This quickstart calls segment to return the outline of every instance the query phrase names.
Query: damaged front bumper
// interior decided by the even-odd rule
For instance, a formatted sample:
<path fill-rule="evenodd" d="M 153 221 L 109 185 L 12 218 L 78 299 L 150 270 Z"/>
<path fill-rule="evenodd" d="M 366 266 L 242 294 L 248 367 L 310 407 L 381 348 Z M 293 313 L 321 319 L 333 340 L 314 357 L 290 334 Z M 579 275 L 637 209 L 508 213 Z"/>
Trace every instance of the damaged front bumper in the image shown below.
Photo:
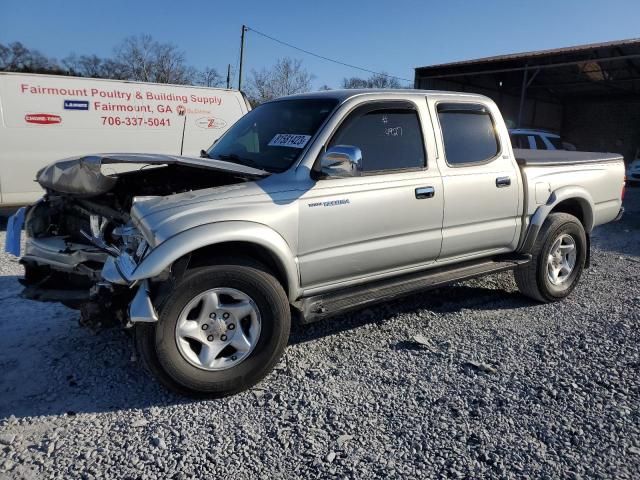
<path fill-rule="evenodd" d="M 158 315 L 151 300 L 148 280 L 144 280 L 138 285 L 136 293 L 129 307 L 129 318 L 127 323 L 127 327 L 131 327 L 137 323 L 156 323 L 158 320 Z"/>
<path fill-rule="evenodd" d="M 25 244 L 25 254 L 21 259 L 21 263 L 48 266 L 53 269 L 59 271 L 84 275 L 93 281 L 101 279 L 100 269 L 88 266 L 102 264 L 107 260 L 108 254 L 98 249 L 86 245 L 67 241 L 65 237 L 46 237 L 44 238 L 29 238 Z"/>
<path fill-rule="evenodd" d="M 55 236 L 35 238 L 28 237 L 24 245 L 24 253 L 20 260 L 25 267 L 25 279 L 21 281 L 25 286 L 21 296 L 33 300 L 55 302 L 61 302 L 70 307 L 82 309 L 82 305 L 92 303 L 98 306 L 98 310 L 108 311 L 117 304 L 126 327 L 130 327 L 138 323 L 154 323 L 158 321 L 158 315 L 151 300 L 151 287 L 149 279 L 132 280 L 133 273 L 147 250 L 147 243 L 141 237 L 134 246 L 127 242 L 138 233 L 129 228 L 122 237 L 122 251 L 110 244 L 106 249 L 97 238 L 94 245 L 75 243 L 62 236 Z M 46 272 L 34 279 L 34 272 Z M 130 254 L 132 248 L 137 251 Z M 11 253 L 21 254 L 15 250 Z M 68 281 L 73 278 L 74 282 Z"/>
<path fill-rule="evenodd" d="M 104 280 L 112 284 L 119 285 L 126 285 L 137 290 L 129 306 L 128 313 L 128 321 L 126 327 L 130 327 L 138 323 L 154 323 L 158 321 L 158 315 L 151 300 L 149 280 L 135 281 L 131 280 L 132 275 L 136 268 L 137 264 L 133 257 L 129 254 L 125 252 L 115 257 L 110 256 L 106 261 L 102 271 L 102 276 Z"/>

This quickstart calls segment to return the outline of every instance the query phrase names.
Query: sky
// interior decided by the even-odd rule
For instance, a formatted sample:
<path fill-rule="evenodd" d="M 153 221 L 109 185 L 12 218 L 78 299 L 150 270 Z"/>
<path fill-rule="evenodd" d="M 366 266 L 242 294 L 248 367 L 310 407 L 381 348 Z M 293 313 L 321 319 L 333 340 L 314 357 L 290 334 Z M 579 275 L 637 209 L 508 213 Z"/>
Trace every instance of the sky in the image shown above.
<path fill-rule="evenodd" d="M 127 36 L 149 33 L 158 41 L 174 43 L 184 52 L 188 63 L 200 69 L 210 66 L 226 74 L 227 63 L 235 67 L 238 61 L 241 28 L 242 24 L 301 48 L 354 65 L 412 80 L 415 67 L 502 54 L 640 37 L 640 2 L 636 0 L 557 0 L 519 1 L 485 0 L 411 1 L 391 0 L 347 1 L 278 1 L 152 0 L 107 0 L 0 0 L 0 44 L 18 41 L 51 57 L 62 59 L 71 53 L 110 56 L 115 46 Z M 313 86 L 317 88 L 325 84 L 336 89 L 344 77 L 368 77 L 367 73 L 315 58 L 276 43 L 249 31 L 246 35 L 244 72 L 271 66 L 281 57 L 301 58 L 308 71 L 314 75 Z"/>

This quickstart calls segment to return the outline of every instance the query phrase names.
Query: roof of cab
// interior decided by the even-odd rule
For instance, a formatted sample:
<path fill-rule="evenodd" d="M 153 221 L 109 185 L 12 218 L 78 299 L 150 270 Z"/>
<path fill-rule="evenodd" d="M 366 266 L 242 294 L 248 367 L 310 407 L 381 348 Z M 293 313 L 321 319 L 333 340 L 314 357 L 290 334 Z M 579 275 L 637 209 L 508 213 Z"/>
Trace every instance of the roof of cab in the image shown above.
<path fill-rule="evenodd" d="M 476 98 L 486 100 L 491 100 L 487 97 L 479 94 L 464 92 L 445 91 L 433 90 L 403 89 L 341 89 L 339 90 L 330 90 L 297 94 L 281 97 L 271 101 L 276 101 L 294 99 L 334 99 L 342 102 L 350 98 L 357 96 L 378 96 L 382 94 L 391 96 L 396 95 L 400 96 L 429 95 L 446 95 L 463 96 L 471 98 Z"/>

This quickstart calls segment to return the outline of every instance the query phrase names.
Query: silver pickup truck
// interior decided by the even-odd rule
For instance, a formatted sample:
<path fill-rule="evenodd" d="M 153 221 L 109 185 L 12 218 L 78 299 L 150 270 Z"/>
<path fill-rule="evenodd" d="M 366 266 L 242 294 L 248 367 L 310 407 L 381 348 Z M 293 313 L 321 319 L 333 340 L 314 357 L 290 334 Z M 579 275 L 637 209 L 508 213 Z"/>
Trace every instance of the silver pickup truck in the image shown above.
<path fill-rule="evenodd" d="M 512 269 L 520 292 L 540 302 L 558 301 L 571 293 L 590 260 L 590 233 L 597 226 L 621 217 L 625 167 L 621 156 L 615 154 L 513 150 L 500 111 L 490 99 L 480 95 L 414 90 L 348 90 L 292 96 L 265 103 L 241 118 L 200 158 L 134 154 L 95 155 L 59 161 L 40 171 L 37 179 L 48 193 L 25 213 L 26 250 L 23 254 L 25 297 L 60 302 L 82 310 L 84 316 L 115 320 L 135 330 L 136 345 L 149 370 L 167 387 L 185 394 L 229 395 L 253 386 L 272 370 L 287 344 L 292 316 L 302 322 L 311 322 L 366 305 L 481 275 Z M 9 221 L 7 248 L 18 254 L 23 211 Z M 111 173 L 114 164 L 126 164 L 127 173 Z"/>

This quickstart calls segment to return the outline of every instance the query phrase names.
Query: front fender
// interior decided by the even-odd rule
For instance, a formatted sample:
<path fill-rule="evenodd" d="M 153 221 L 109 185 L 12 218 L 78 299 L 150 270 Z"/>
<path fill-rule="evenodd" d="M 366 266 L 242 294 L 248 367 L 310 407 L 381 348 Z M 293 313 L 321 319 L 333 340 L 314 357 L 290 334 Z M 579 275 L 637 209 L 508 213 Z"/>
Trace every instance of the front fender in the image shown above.
<path fill-rule="evenodd" d="M 520 251 L 526 252 L 530 252 L 534 245 L 541 227 L 548 216 L 558 204 L 566 200 L 577 200 L 582 209 L 584 220 L 584 227 L 587 234 L 593 229 L 595 205 L 592 197 L 588 191 L 582 187 L 576 186 L 564 186 L 552 192 L 546 204 L 539 206 L 531 217 L 527 231 Z"/>
<path fill-rule="evenodd" d="M 167 268 L 175 261 L 183 256 L 200 248 L 226 242 L 247 242 L 256 244 L 269 250 L 280 263 L 286 276 L 289 287 L 289 298 L 296 298 L 299 287 L 299 279 L 297 265 L 294 255 L 283 237 L 275 231 L 265 225 L 252 222 L 238 221 L 225 221 L 198 226 L 182 232 L 164 241 L 150 252 L 138 265 L 128 277 L 129 281 L 139 281 L 157 276 Z"/>

